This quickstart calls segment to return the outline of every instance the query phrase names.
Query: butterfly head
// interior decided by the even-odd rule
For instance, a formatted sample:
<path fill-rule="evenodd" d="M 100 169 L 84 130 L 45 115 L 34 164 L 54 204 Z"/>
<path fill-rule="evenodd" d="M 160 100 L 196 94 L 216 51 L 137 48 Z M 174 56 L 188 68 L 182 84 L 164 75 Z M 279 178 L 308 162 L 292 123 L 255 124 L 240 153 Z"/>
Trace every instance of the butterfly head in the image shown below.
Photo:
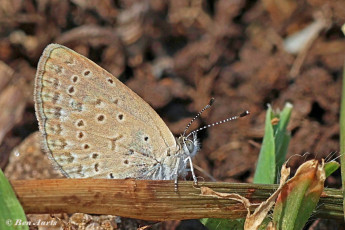
<path fill-rule="evenodd" d="M 177 145 L 179 146 L 180 152 L 181 153 L 185 155 L 190 156 L 192 157 L 196 155 L 196 154 L 200 148 L 200 145 L 197 139 L 197 137 L 196 133 L 194 133 L 192 138 L 181 135 L 181 136 L 177 138 Z"/>

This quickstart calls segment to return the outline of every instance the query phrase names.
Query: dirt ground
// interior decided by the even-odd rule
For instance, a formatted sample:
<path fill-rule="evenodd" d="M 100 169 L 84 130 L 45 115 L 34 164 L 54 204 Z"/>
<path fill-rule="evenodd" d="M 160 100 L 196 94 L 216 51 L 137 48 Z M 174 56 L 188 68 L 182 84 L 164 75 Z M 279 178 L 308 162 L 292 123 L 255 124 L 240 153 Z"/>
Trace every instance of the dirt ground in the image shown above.
<path fill-rule="evenodd" d="M 275 109 L 282 109 L 286 102 L 291 102 L 294 106 L 289 126 L 292 136 L 287 157 L 291 157 L 290 166 L 294 169 L 307 159 L 315 158 L 320 159 L 331 155 L 332 159 L 339 155 L 339 119 L 342 73 L 345 57 L 345 42 L 341 27 L 345 21 L 345 1 L 302 0 L 262 1 L 222 0 L 144 0 L 105 0 L 101 1 L 63 0 L 0 0 L 0 165 L 10 179 L 47 178 L 60 178 L 59 172 L 54 171 L 39 147 L 38 124 L 35 115 L 33 98 L 34 80 L 38 60 L 44 48 L 50 43 L 62 44 L 91 59 L 118 78 L 150 104 L 160 115 L 175 135 L 181 134 L 190 120 L 214 97 L 216 102 L 192 126 L 190 130 L 222 120 L 247 110 L 251 113 L 248 117 L 201 131 L 198 135 L 202 146 L 193 162 L 218 181 L 251 183 L 263 136 L 265 114 L 268 102 Z M 201 229 L 197 221 L 173 221 L 154 226 L 158 229 Z M 125 219 L 120 223 L 112 217 L 104 217 L 106 224 L 123 228 L 140 223 Z M 340 188 L 340 171 L 326 180 L 326 186 Z M 93 217 L 60 215 L 67 222 L 74 218 L 75 228 L 81 219 Z M 198 176 L 211 180 L 205 173 L 197 170 Z M 19 151 L 22 158 L 12 157 Z"/>

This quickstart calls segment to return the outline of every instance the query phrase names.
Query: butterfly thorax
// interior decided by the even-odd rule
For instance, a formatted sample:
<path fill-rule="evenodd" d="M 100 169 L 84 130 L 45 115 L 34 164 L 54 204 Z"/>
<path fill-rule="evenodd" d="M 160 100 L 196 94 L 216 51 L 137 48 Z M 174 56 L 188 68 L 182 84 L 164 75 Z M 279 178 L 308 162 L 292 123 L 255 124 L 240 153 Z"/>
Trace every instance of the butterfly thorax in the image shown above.
<path fill-rule="evenodd" d="M 172 157 L 170 166 L 174 169 L 176 175 L 174 176 L 179 176 L 185 178 L 187 174 L 187 163 L 188 158 L 190 158 L 194 157 L 199 149 L 199 143 L 196 137 L 196 135 L 193 136 L 193 139 L 189 139 L 182 135 L 181 136 L 176 138 L 177 150 L 173 156 Z"/>

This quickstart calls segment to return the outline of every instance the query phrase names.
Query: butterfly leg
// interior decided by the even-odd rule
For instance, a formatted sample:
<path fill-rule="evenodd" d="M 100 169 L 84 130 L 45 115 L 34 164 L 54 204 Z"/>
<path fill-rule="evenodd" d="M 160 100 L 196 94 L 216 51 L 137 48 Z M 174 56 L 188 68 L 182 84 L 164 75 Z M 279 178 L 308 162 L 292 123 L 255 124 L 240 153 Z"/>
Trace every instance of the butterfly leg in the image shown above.
<path fill-rule="evenodd" d="M 178 190 L 178 180 L 179 179 L 175 178 L 174 183 L 174 189 L 176 193 Z"/>
<path fill-rule="evenodd" d="M 197 184 L 197 179 L 195 175 L 192 161 L 191 156 L 189 156 L 185 159 L 185 163 L 187 161 L 189 161 L 190 167 L 191 170 L 194 183 Z"/>
<path fill-rule="evenodd" d="M 178 190 L 178 171 L 180 163 L 180 160 L 178 159 L 175 166 L 174 175 L 175 181 L 174 179 L 175 191 L 176 193 Z"/>

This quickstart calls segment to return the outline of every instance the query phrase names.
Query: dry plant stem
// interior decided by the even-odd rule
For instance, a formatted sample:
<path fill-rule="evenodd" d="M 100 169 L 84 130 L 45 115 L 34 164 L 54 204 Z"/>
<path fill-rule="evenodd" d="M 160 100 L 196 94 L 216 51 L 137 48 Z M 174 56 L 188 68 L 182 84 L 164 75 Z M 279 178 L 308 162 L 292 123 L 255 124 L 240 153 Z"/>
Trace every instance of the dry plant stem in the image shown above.
<path fill-rule="evenodd" d="M 314 42 L 318 37 L 321 31 L 326 28 L 329 27 L 329 22 L 327 21 L 323 18 L 319 18 L 317 21 L 318 23 L 313 35 L 302 50 L 301 50 L 296 58 L 290 71 L 290 75 L 292 78 L 296 78 L 299 74 L 304 61 L 307 55 L 309 50 L 312 46 Z"/>
<path fill-rule="evenodd" d="M 208 187 L 218 192 L 227 192 L 236 193 L 249 199 L 251 203 L 259 203 L 265 200 L 273 193 L 277 186 L 271 185 L 245 184 L 240 184 L 217 182 L 199 182 L 198 186 L 194 186 L 193 182 L 179 181 L 178 188 L 178 192 L 175 192 L 174 181 L 141 180 L 127 179 L 123 180 L 95 179 L 52 179 L 48 180 L 22 180 L 10 181 L 24 209 L 26 214 L 33 213 L 61 213 L 59 212 L 72 213 L 79 212 L 93 214 L 109 214 L 140 219 L 161 221 L 168 220 L 194 219 L 207 217 L 218 218 L 238 218 L 247 216 L 247 211 L 241 203 L 232 200 L 201 196 L 199 187 L 203 186 Z M 320 213 L 323 218 L 342 219 L 342 198 L 340 190 L 328 189 L 321 198 L 316 216 Z"/>

